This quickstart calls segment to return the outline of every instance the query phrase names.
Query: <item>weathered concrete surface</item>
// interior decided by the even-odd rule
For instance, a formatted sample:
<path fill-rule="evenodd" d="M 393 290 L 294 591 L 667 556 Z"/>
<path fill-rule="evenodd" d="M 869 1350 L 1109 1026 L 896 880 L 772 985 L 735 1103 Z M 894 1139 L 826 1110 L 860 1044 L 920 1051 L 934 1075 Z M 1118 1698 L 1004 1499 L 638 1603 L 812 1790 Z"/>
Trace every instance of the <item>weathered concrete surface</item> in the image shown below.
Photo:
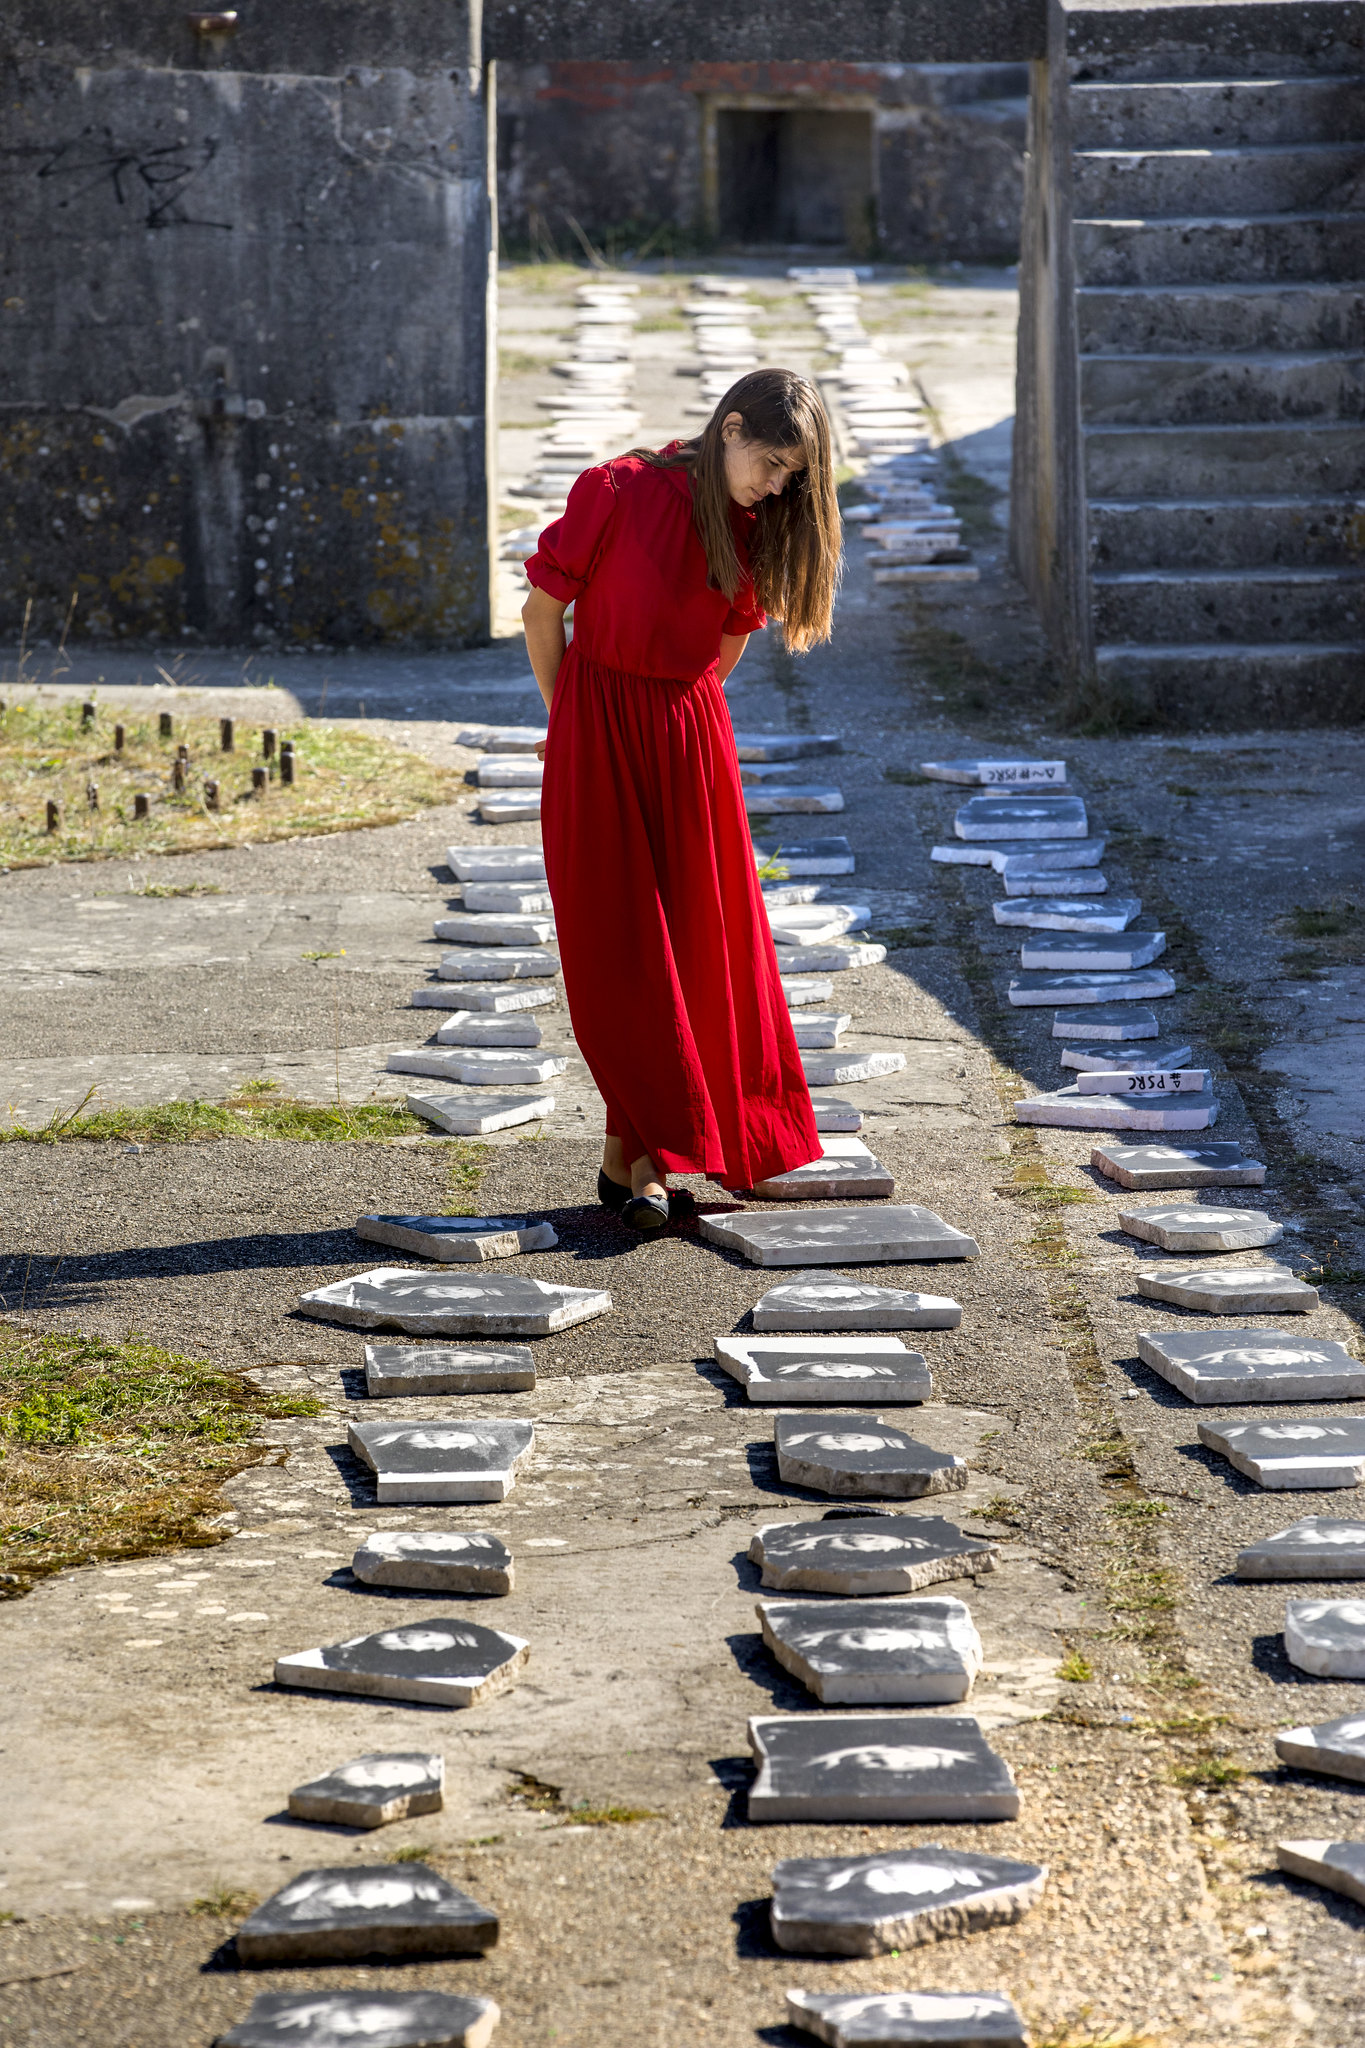
<path fill-rule="evenodd" d="M 970 9 L 950 5 L 947 0 L 845 0 L 823 7 L 810 0 L 775 5 L 767 0 L 738 14 L 719 15 L 699 5 L 632 4 L 622 0 L 611 6 L 569 0 L 494 0 L 484 11 L 484 51 L 489 58 L 522 64 L 557 59 L 625 59 L 659 62 L 817 61 L 974 63 L 1019 61 L 1041 55 L 1045 32 L 1042 0 L 980 0 Z"/>

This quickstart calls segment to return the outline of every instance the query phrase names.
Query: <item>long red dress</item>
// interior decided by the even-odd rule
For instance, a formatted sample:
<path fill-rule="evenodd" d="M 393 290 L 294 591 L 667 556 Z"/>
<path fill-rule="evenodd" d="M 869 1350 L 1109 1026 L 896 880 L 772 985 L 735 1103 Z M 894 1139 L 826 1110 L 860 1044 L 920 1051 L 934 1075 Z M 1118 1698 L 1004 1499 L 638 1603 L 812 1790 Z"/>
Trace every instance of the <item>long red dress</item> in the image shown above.
<path fill-rule="evenodd" d="M 648 1153 L 665 1172 L 704 1174 L 738 1188 L 820 1157 L 821 1149 L 756 873 L 730 718 L 717 671 L 721 636 L 746 634 L 766 624 L 747 579 L 734 604 L 708 584 L 707 562 L 694 526 L 688 474 L 626 457 L 586 471 L 572 487 L 563 516 L 547 528 L 525 570 L 532 584 L 575 608 L 573 637 L 558 675 L 550 713 L 542 799 L 542 837 L 566 991 L 577 1043 L 607 1104 L 607 1133 L 622 1139 L 627 1161 Z M 740 557 L 753 515 L 734 506 Z"/>

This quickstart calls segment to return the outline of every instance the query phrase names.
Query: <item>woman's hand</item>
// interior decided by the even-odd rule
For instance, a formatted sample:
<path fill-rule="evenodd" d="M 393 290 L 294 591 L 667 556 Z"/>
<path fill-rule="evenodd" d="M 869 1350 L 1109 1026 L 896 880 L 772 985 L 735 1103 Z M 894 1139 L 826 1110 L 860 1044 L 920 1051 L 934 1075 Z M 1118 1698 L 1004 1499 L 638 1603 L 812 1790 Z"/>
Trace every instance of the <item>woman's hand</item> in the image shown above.
<path fill-rule="evenodd" d="M 538 760 L 543 763 L 546 757 L 546 742 L 542 741 L 536 743 L 534 751 Z"/>

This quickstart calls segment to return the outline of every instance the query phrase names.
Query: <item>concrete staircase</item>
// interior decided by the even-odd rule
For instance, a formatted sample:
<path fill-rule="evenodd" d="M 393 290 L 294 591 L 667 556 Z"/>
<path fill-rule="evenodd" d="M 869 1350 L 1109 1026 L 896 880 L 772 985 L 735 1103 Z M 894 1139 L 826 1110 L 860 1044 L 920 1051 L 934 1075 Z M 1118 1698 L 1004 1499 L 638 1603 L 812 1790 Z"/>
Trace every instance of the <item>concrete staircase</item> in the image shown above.
<path fill-rule="evenodd" d="M 1093 669 L 1110 696 L 1171 716 L 1203 707 L 1211 721 L 1360 718 L 1365 697 L 1365 52 L 1325 27 L 1320 10 L 1226 0 L 1223 6 L 1130 7 L 1118 48 L 1072 49 L 1067 84 L 1081 471 Z M 1135 33 L 1132 17 L 1151 18 L 1150 35 Z"/>

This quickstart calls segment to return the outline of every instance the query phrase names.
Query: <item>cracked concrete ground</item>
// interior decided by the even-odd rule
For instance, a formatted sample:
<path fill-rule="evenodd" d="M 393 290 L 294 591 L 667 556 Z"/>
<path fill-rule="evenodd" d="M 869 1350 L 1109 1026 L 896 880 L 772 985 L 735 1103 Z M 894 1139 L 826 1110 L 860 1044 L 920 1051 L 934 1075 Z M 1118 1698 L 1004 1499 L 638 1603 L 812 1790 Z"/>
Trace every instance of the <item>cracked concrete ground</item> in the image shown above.
<path fill-rule="evenodd" d="M 10 1793 L 0 1879 L 0 2043 L 172 2048 L 209 2040 L 265 1988 L 419 1981 L 496 1996 L 505 2048 L 799 2042 L 781 2023 L 783 1988 L 1002 1987 L 1020 2000 L 1039 2042 L 1361 2048 L 1365 1912 L 1275 1870 L 1278 1838 L 1360 1835 L 1361 1790 L 1278 1766 L 1274 1729 L 1354 1708 L 1356 1689 L 1294 1671 L 1278 1638 L 1288 1588 L 1234 1582 L 1236 1548 L 1306 1513 L 1353 1514 L 1354 1494 L 1265 1495 L 1197 1446 L 1197 1412 L 1136 1361 L 1136 1332 L 1197 1322 L 1133 1294 L 1143 1247 L 1116 1231 L 1117 1190 L 1090 1169 L 1090 1134 L 1014 1127 L 1012 1094 L 1061 1082 L 1050 1012 L 1010 1010 L 1003 994 L 1018 940 L 990 922 L 993 876 L 929 862 L 957 801 L 949 789 L 884 776 L 988 741 L 1065 754 L 1111 844 L 1106 873 L 1166 933 L 1180 991 L 1160 1009 L 1215 1072 L 1220 1129 L 1268 1163 L 1267 1187 L 1233 1196 L 1298 1226 L 1276 1253 L 1341 1274 L 1301 1326 L 1359 1349 L 1365 1147 L 1355 1052 L 1365 1014 L 1360 967 L 1285 935 L 1294 908 L 1362 899 L 1365 737 L 1311 732 L 1079 738 L 1048 723 L 1047 701 L 963 710 L 922 657 L 912 606 L 869 582 L 855 555 L 832 647 L 792 664 L 768 640 L 751 647 L 730 691 L 740 725 L 844 733 L 837 773 L 858 858 L 855 895 L 923 940 L 838 981 L 860 1042 L 906 1050 L 907 1073 L 854 1090 L 900 1192 L 977 1236 L 980 1261 L 915 1269 L 908 1282 L 962 1301 L 961 1329 L 922 1334 L 935 1394 L 912 1427 L 971 1461 L 968 1492 L 936 1507 L 1002 1544 L 1000 1570 L 963 1585 L 988 1652 L 974 1705 L 1021 1780 L 1020 1820 L 975 1828 L 749 1826 L 745 1717 L 809 1702 L 760 1645 L 746 1543 L 755 1526 L 823 1507 L 776 1476 L 771 1421 L 710 1364 L 713 1336 L 740 1327 L 769 1277 L 685 1233 L 631 1244 L 592 1205 L 594 1103 L 580 1069 L 543 1134 L 489 1147 L 480 1201 L 551 1216 L 561 1244 L 519 1268 L 611 1290 L 613 1315 L 537 1343 L 538 1389 L 470 1406 L 537 1421 L 537 1450 L 499 1509 L 382 1510 L 345 1444 L 345 1421 L 365 1413 L 358 1336 L 298 1316 L 299 1293 L 370 1265 L 350 1230 L 362 1209 L 442 1205 L 450 1156 L 439 1143 L 4 1147 L 5 1310 L 41 1328 L 131 1329 L 325 1403 L 318 1418 L 269 1425 L 270 1458 L 229 1483 L 220 1546 L 62 1574 L 0 1611 L 8 1697 L 0 1769 Z M 276 1073 L 301 1092 L 394 1092 L 377 1056 L 430 1030 L 439 1014 L 404 1008 L 453 888 L 441 852 L 454 837 L 524 838 L 468 823 L 471 803 L 377 832 L 139 864 L 133 883 L 195 877 L 223 893 L 170 902 L 130 894 L 126 870 L 64 867 L 3 878 L 0 1093 L 36 1113 L 100 1083 L 134 1101 Z M 764 1908 L 776 1859 L 937 1839 L 1049 1863 L 1047 1894 L 1018 1926 L 873 1961 L 792 1961 L 772 1949 Z M 190 1909 L 220 1893 L 264 1894 L 308 1864 L 378 1858 L 428 1844 L 445 1872 L 503 1915 L 502 1944 L 485 1960 L 278 1972 L 238 1967 L 228 1918 Z M 451 1606 L 528 1636 L 532 1659 L 518 1688 L 464 1714 L 277 1691 L 274 1655 Z M 445 1602 L 360 1588 L 345 1566 L 364 1533 L 426 1523 L 500 1530 L 517 1553 L 517 1592 L 503 1602 Z M 446 1810 L 368 1837 L 289 1821 L 288 1788 L 365 1748 L 433 1743 L 448 1759 Z M 366 658 L 366 705 L 446 758 L 465 719 L 524 717 L 533 705 L 502 691 L 520 655 L 508 644 L 433 665 L 415 696 L 411 663 Z M 988 655 L 1032 649 L 1025 606 L 988 541 L 978 590 L 929 609 Z M 650 1810 L 634 1824 L 576 1824 L 575 1803 Z M 291 688 L 313 709 L 329 663 L 291 662 Z M 1028 1197 L 1042 1174 L 1088 1198 L 1051 1210 Z M 343 944 L 345 971 L 300 957 Z M 573 1051 L 561 1008 L 546 1036 Z"/>

